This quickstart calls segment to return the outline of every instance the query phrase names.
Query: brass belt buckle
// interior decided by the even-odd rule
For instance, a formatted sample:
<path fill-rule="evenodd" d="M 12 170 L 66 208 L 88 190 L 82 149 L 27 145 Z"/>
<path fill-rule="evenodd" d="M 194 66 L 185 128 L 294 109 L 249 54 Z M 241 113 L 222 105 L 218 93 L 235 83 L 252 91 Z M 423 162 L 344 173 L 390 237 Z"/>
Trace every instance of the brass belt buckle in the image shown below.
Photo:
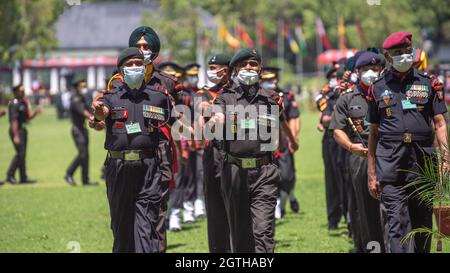
<path fill-rule="evenodd" d="M 410 133 L 404 133 L 403 138 L 404 143 L 411 143 L 412 141 L 412 134 Z"/>
<path fill-rule="evenodd" d="M 125 152 L 124 159 L 127 161 L 135 161 L 140 160 L 140 156 L 139 152 L 135 151 L 130 151 L 126 153 Z"/>
<path fill-rule="evenodd" d="M 241 164 L 242 168 L 246 169 L 255 168 L 256 168 L 256 158 L 245 158 L 241 159 Z"/>

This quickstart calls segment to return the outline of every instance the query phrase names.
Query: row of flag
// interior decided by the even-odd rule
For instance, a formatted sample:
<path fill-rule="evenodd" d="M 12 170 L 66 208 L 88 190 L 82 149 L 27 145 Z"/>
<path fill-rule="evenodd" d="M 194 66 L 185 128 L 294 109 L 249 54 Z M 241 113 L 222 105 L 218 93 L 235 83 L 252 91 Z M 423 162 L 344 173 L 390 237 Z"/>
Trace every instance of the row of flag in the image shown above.
<path fill-rule="evenodd" d="M 235 29 L 232 33 L 221 20 L 218 20 L 218 37 L 219 41 L 224 42 L 232 49 L 236 49 L 243 45 L 249 47 L 255 47 L 255 44 L 268 48 L 277 49 L 277 44 L 265 36 L 264 24 L 256 20 L 256 44 L 247 30 L 245 26 L 240 23 L 235 23 Z M 300 54 L 305 56 L 308 52 L 308 48 L 304 34 L 302 24 L 299 22 L 295 22 L 293 27 L 282 21 L 280 32 L 287 43 L 291 52 L 296 55 Z M 320 49 L 322 51 L 333 49 L 325 29 L 322 19 L 318 16 L 316 19 L 316 32 Z M 338 17 L 338 46 L 340 50 L 347 50 L 347 45 L 345 26 L 343 17 Z M 360 38 L 363 47 L 367 47 L 368 45 L 360 20 L 356 20 L 355 23 L 357 32 Z"/>

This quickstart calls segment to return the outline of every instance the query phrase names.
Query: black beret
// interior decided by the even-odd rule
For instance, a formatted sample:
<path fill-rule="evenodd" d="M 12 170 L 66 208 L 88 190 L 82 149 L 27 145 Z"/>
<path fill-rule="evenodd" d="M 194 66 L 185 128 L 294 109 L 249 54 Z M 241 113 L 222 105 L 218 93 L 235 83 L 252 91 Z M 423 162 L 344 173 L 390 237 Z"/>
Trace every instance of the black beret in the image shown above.
<path fill-rule="evenodd" d="M 263 67 L 263 69 L 261 75 L 261 79 L 269 79 L 278 78 L 278 74 L 280 70 L 279 68 L 275 67 Z"/>
<path fill-rule="evenodd" d="M 117 64 L 117 66 L 120 70 L 120 68 L 126 60 L 130 59 L 131 58 L 139 58 L 143 60 L 144 58 L 143 54 L 142 53 L 138 48 L 134 47 L 130 47 L 123 50 L 118 57 Z"/>
<path fill-rule="evenodd" d="M 363 52 L 358 58 L 355 64 L 355 68 L 359 69 L 360 68 L 369 65 L 379 65 L 381 64 L 381 60 L 378 54 L 377 54 L 373 52 L 365 51 L 367 52 Z"/>
<path fill-rule="evenodd" d="M 333 66 L 329 68 L 326 73 L 326 78 L 329 79 L 333 73 L 337 71 L 337 68 L 334 66 Z"/>
<path fill-rule="evenodd" d="M 80 75 L 78 75 L 73 79 L 72 84 L 72 86 L 77 87 L 79 83 L 84 82 L 86 82 L 86 78 Z"/>
<path fill-rule="evenodd" d="M 232 57 L 232 55 L 225 53 L 220 53 L 222 54 L 217 54 L 212 56 L 209 61 L 208 64 L 213 64 L 224 65 L 228 66 Z"/>
<path fill-rule="evenodd" d="M 243 49 L 234 55 L 230 61 L 230 67 L 233 67 L 239 63 L 245 60 L 254 59 L 261 63 L 262 60 L 260 55 L 258 51 L 254 48 L 245 48 L 247 49 Z"/>
<path fill-rule="evenodd" d="M 147 26 L 142 26 L 137 28 L 132 32 L 132 33 L 129 38 L 129 47 L 135 47 L 138 41 L 143 37 L 148 44 L 150 49 L 153 53 L 159 53 L 160 49 L 160 40 L 156 32 L 151 28 Z"/>
<path fill-rule="evenodd" d="M 344 74 L 346 70 L 345 66 L 341 66 L 337 69 L 336 73 L 336 77 L 339 79 L 342 79 Z"/>

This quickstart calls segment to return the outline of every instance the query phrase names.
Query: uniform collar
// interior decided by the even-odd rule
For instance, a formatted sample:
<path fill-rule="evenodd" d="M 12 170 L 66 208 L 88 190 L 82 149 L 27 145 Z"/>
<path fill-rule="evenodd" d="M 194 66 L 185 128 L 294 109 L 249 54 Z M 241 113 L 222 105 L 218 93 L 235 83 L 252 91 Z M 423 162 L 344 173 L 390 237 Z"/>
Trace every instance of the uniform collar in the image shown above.
<path fill-rule="evenodd" d="M 386 73 L 385 79 L 386 77 L 386 82 L 388 82 L 393 80 L 398 81 L 402 83 L 403 82 L 407 79 L 411 77 L 417 77 L 417 71 L 413 68 L 412 68 L 406 72 L 402 73 L 399 72 L 392 68 Z"/>

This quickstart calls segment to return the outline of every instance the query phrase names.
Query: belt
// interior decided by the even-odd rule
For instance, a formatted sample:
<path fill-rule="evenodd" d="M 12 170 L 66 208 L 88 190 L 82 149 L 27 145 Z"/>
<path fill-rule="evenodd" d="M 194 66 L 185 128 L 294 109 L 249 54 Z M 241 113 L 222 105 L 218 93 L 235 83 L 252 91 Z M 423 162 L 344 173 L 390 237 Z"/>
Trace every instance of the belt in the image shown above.
<path fill-rule="evenodd" d="M 235 157 L 229 154 L 227 154 L 227 162 L 238 165 L 240 168 L 247 169 L 252 169 L 261 167 L 261 166 L 269 164 L 273 162 L 273 157 L 269 155 L 257 158 L 243 158 Z"/>
<path fill-rule="evenodd" d="M 432 139 L 432 134 L 426 133 L 428 134 L 421 134 L 413 133 L 405 132 L 407 133 L 391 134 L 393 133 L 385 134 L 380 134 L 380 140 L 393 141 L 401 141 L 405 143 L 410 143 L 418 141 L 431 141 Z"/>
<path fill-rule="evenodd" d="M 152 158 L 156 156 L 156 151 L 154 150 L 131 150 L 127 151 L 109 151 L 109 157 L 115 159 L 121 159 L 127 161 L 137 161 L 148 158 Z"/>

